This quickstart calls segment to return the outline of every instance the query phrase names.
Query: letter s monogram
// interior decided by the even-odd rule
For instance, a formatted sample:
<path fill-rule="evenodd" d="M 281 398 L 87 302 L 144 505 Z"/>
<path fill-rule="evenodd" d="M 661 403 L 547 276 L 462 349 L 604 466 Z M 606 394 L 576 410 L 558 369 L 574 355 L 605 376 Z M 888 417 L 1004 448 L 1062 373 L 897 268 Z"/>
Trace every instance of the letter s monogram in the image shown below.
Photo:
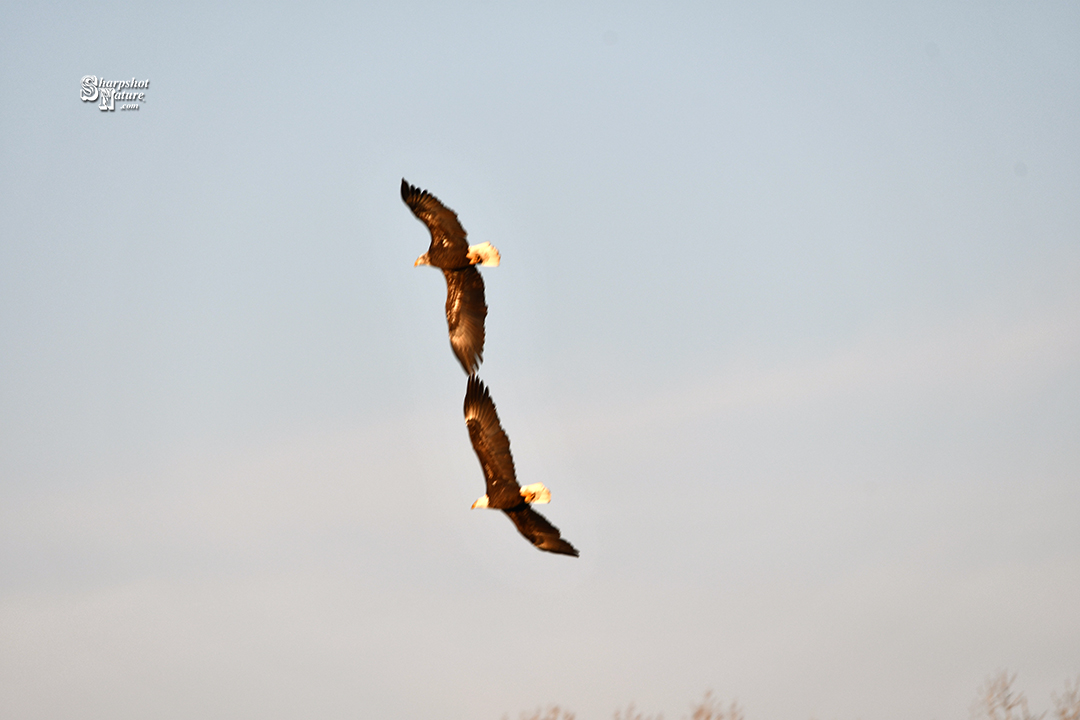
<path fill-rule="evenodd" d="M 80 96 L 81 100 L 85 102 L 90 102 L 96 100 L 98 96 L 97 80 L 96 76 L 90 75 L 82 77 L 82 88 Z"/>

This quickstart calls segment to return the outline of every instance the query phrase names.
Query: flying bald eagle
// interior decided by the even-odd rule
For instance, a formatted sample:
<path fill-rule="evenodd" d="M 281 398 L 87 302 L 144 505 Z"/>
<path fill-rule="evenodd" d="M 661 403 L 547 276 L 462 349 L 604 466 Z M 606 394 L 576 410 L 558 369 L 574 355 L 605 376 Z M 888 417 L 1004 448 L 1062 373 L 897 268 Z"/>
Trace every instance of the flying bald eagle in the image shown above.
<path fill-rule="evenodd" d="M 502 510 L 513 522 L 520 533 L 541 550 L 578 557 L 578 551 L 568 542 L 562 539 L 558 529 L 530 507 L 530 503 L 547 503 L 550 499 L 550 492 L 541 482 L 521 488 L 517 482 L 508 438 L 500 424 L 493 401 L 486 386 L 473 374 L 469 378 L 464 404 L 464 414 L 473 447 L 478 457 L 486 479 L 487 493 L 473 504 L 472 508 L 485 507 Z"/>
<path fill-rule="evenodd" d="M 442 270 L 447 284 L 446 315 L 452 349 L 467 374 L 474 375 L 483 359 L 484 325 L 487 309 L 485 302 L 483 280 L 474 265 L 497 266 L 501 258 L 496 248 L 487 242 L 471 246 L 467 245 L 466 234 L 454 211 L 446 207 L 433 195 L 409 184 L 402 178 L 401 197 L 411 210 L 428 228 L 431 235 L 430 248 L 414 262 L 414 266 L 431 265 Z"/>

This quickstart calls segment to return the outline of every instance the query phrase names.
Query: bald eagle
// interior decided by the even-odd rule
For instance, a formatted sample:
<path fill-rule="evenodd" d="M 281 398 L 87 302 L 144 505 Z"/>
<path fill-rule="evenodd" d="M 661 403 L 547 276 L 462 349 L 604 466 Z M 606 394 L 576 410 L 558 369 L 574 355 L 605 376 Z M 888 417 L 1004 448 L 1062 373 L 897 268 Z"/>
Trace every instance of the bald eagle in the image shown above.
<path fill-rule="evenodd" d="M 431 235 L 430 248 L 414 262 L 414 266 L 429 265 L 442 269 L 447 285 L 447 298 L 445 307 L 451 345 L 455 355 L 468 375 L 474 375 L 483 359 L 484 323 L 487 314 L 483 280 L 474 265 L 497 266 L 501 258 L 496 248 L 487 242 L 471 246 L 466 243 L 466 234 L 454 211 L 446 207 L 434 196 L 411 185 L 402 179 L 401 196 L 416 217 L 426 225 Z"/>
<path fill-rule="evenodd" d="M 502 510 L 516 526 L 519 532 L 539 549 L 550 552 L 578 556 L 578 551 L 568 542 L 561 538 L 559 530 L 531 507 L 530 503 L 547 503 L 550 499 L 550 492 L 541 482 L 521 488 L 517 482 L 508 438 L 500 424 L 493 401 L 482 381 L 473 374 L 469 378 L 464 404 L 464 414 L 471 441 L 485 475 L 487 493 L 476 501 L 472 507 L 485 507 Z"/>

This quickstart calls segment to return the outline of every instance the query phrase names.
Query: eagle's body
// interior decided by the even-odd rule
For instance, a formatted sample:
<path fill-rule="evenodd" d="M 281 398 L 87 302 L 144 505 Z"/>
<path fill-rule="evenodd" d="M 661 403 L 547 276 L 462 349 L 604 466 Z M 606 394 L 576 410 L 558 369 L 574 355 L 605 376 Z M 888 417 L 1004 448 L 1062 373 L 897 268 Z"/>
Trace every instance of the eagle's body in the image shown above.
<path fill-rule="evenodd" d="M 429 265 L 442 269 L 447 285 L 446 312 L 450 341 L 456 357 L 469 375 L 475 374 L 483 359 L 484 323 L 487 313 L 483 280 L 476 268 L 476 264 L 495 266 L 499 264 L 499 252 L 487 242 L 470 247 L 466 240 L 466 233 L 454 212 L 445 206 L 433 195 L 409 184 L 403 178 L 401 188 L 401 197 L 412 211 L 428 228 L 431 235 L 430 248 L 414 262 L 414 266 Z"/>
<path fill-rule="evenodd" d="M 517 481 L 508 438 L 499 421 L 494 404 L 486 387 L 476 376 L 470 376 L 464 403 L 464 414 L 471 441 L 479 460 L 486 480 L 487 494 L 476 502 L 473 507 L 488 507 L 501 510 L 512 520 L 520 533 L 542 551 L 578 556 L 578 551 L 568 542 L 562 539 L 558 529 L 530 507 L 531 502 L 548 502 L 551 493 L 540 483 L 521 488 Z"/>

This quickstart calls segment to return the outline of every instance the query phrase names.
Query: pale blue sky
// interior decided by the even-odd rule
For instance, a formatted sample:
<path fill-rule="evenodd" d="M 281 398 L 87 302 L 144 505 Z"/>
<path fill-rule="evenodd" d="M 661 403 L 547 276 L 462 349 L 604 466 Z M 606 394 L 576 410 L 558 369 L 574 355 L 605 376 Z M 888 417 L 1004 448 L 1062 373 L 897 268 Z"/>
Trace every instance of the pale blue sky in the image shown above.
<path fill-rule="evenodd" d="M 558 702 L 591 720 L 628 703 L 676 719 L 708 688 L 745 706 L 748 719 L 965 717 L 979 682 L 1001 667 L 1013 668 L 1037 708 L 1080 669 L 1080 66 L 1080 5 L 970 1 L 949 3 L 577 4 L 190 5 L 54 4 L 0 8 L 0 712 L 18 718 L 492 718 Z M 554 497 L 544 512 L 583 553 L 578 560 L 535 552 L 500 514 L 468 510 L 484 486 L 460 411 L 466 380 L 447 343 L 440 273 L 411 265 L 429 239 L 397 195 L 402 176 L 456 209 L 473 242 L 495 243 L 504 263 L 484 271 L 489 309 L 483 377 L 497 403 L 523 482 L 545 481 Z M 104 113 L 78 99 L 82 75 L 151 80 L 140 111 Z"/>

